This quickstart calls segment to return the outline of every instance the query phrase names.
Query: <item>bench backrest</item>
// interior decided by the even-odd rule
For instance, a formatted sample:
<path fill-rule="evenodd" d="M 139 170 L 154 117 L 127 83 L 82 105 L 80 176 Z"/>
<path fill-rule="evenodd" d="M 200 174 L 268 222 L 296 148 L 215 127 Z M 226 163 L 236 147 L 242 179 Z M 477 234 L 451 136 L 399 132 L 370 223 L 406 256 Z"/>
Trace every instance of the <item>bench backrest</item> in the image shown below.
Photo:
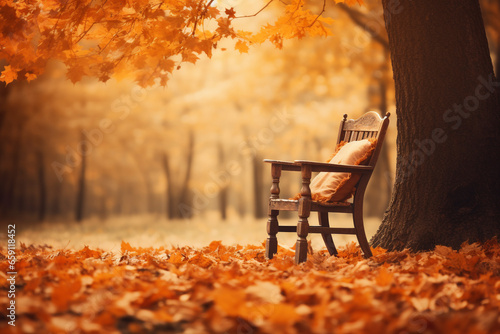
<path fill-rule="evenodd" d="M 356 120 L 352 119 L 347 120 L 347 114 L 345 114 L 340 126 L 337 142 L 337 146 L 342 141 L 348 142 L 371 138 L 377 138 L 377 144 L 368 164 L 374 167 L 378 159 L 379 154 L 381 150 L 389 122 L 390 113 L 387 113 L 385 117 L 381 118 L 377 112 L 373 111 L 369 111 Z"/>

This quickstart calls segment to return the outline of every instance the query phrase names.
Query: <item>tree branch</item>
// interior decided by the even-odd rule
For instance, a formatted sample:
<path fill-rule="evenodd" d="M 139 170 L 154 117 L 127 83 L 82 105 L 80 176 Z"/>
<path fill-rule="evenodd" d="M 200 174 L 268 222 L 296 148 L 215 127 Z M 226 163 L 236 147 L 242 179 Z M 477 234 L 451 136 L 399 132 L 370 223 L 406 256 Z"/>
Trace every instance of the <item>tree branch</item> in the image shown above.
<path fill-rule="evenodd" d="M 234 19 L 245 18 L 254 17 L 256 16 L 269 6 L 274 0 L 270 0 L 269 2 L 258 11 L 254 14 L 241 16 L 234 17 Z"/>
<path fill-rule="evenodd" d="M 323 0 L 323 4 L 321 12 L 317 15 L 313 22 L 308 26 L 311 27 L 312 27 L 323 13 L 325 12 L 326 6 L 326 0 Z"/>
<path fill-rule="evenodd" d="M 370 34 L 373 40 L 377 42 L 381 45 L 388 50 L 389 46 L 388 40 L 376 30 L 371 27 L 366 23 L 367 19 L 365 14 L 353 9 L 342 3 L 337 3 L 337 7 L 344 11 L 356 25 L 364 30 Z"/>

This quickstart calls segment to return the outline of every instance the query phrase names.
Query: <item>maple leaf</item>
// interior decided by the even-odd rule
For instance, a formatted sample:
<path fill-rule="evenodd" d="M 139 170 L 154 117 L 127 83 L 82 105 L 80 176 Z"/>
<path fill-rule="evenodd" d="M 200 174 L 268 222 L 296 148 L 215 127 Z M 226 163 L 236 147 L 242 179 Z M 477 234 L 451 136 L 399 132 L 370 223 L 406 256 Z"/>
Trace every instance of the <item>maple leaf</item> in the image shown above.
<path fill-rule="evenodd" d="M 218 24 L 218 28 L 216 30 L 220 36 L 227 37 L 227 36 L 232 37 L 236 35 L 234 31 L 231 26 L 231 21 L 230 19 L 225 17 L 220 17 L 222 18 L 217 19 Z"/>
<path fill-rule="evenodd" d="M 82 78 L 86 73 L 85 69 L 81 66 L 74 65 L 76 66 L 70 66 L 67 70 L 66 75 L 69 80 L 73 83 L 75 83 L 81 80 Z"/>
<path fill-rule="evenodd" d="M 13 68 L 9 65 L 8 65 L 4 67 L 4 71 L 1 72 L 0 77 L 0 81 L 2 81 L 8 84 L 17 79 L 18 75 L 18 71 Z"/>
<path fill-rule="evenodd" d="M 199 59 L 197 55 L 192 52 L 186 52 L 182 53 L 182 61 L 185 62 L 189 62 L 195 64 L 198 59 Z"/>
<path fill-rule="evenodd" d="M 130 252 L 135 251 L 135 250 L 129 243 L 122 240 L 121 245 L 121 252 L 123 253 L 127 251 Z"/>
<path fill-rule="evenodd" d="M 246 42 L 244 42 L 240 40 L 238 40 L 235 45 L 235 49 L 239 51 L 241 53 L 248 53 L 249 48 Z"/>
<path fill-rule="evenodd" d="M 95 258 L 99 258 L 100 256 L 100 252 L 93 250 L 92 250 L 87 246 L 86 245 L 83 249 L 78 252 L 78 254 L 83 256 L 84 258 L 88 258 L 90 257 Z"/>
<path fill-rule="evenodd" d="M 33 73 L 26 73 L 25 75 L 27 79 L 28 83 L 29 82 L 37 78 L 37 75 Z"/>
<path fill-rule="evenodd" d="M 198 254 L 193 257 L 194 258 L 189 259 L 188 263 L 195 264 L 203 268 L 207 268 L 211 266 L 213 263 L 213 261 L 206 257 L 201 254 Z"/>
<path fill-rule="evenodd" d="M 235 15 L 236 13 L 233 7 L 230 8 L 225 10 L 225 14 L 229 17 L 227 18 L 234 19 L 235 17 Z"/>
<path fill-rule="evenodd" d="M 75 296 L 77 292 L 81 289 L 81 280 L 79 277 L 75 279 L 63 282 L 60 284 L 55 286 L 52 293 L 51 299 L 52 301 L 60 311 L 66 310 L 70 302 Z"/>

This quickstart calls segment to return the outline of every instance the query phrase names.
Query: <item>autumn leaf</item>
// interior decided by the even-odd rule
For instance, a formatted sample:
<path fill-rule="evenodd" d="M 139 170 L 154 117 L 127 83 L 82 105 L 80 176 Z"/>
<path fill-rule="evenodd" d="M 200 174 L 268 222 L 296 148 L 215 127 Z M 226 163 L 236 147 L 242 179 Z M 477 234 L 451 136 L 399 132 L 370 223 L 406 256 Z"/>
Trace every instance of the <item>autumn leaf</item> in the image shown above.
<path fill-rule="evenodd" d="M 165 328 L 175 328 L 179 332 L 235 332 L 246 330 L 261 332 L 294 332 L 297 328 L 306 333 L 331 333 L 336 331 L 354 333 L 417 332 L 417 326 L 429 325 L 448 333 L 459 327 L 461 333 L 495 333 L 499 325 L 500 307 L 498 296 L 500 284 L 500 246 L 495 238 L 483 244 L 465 244 L 457 251 L 445 246 L 436 247 L 434 251 L 414 253 L 408 251 L 390 252 L 380 249 L 368 260 L 359 255 L 359 246 L 355 244 L 339 247 L 339 257 L 329 256 L 324 249 L 315 252 L 306 263 L 297 266 L 293 264 L 294 251 L 281 245 L 273 260 L 259 259 L 264 249 L 262 245 L 228 246 L 217 240 L 202 248 L 179 247 L 166 250 L 162 248 L 135 248 L 123 240 L 118 254 L 86 246 L 79 250 L 57 250 L 47 247 L 21 244 L 18 256 L 16 281 L 24 282 L 16 288 L 16 322 L 23 330 L 29 327 L 40 333 L 53 332 L 54 324 L 72 324 L 74 331 L 113 332 L 117 331 L 160 332 Z M 1 322 L 1 333 L 12 333 L 6 322 Z M 9 250 L 0 246 L 0 258 L 5 258 Z M 0 300 L 0 307 L 7 308 L 6 299 Z M 480 268 L 479 263 L 488 263 Z"/>
<path fill-rule="evenodd" d="M 70 301 L 77 297 L 76 293 L 81 289 L 81 281 L 79 277 L 78 277 L 73 280 L 65 281 L 58 285 L 54 288 L 52 293 L 51 300 L 55 305 L 59 311 L 65 311 L 68 307 Z"/>
<path fill-rule="evenodd" d="M 386 286 L 392 283 L 393 279 L 393 274 L 387 271 L 386 267 L 381 267 L 381 268 L 377 276 L 376 277 L 376 283 L 381 286 Z"/>
<path fill-rule="evenodd" d="M 1 72 L 0 77 L 0 81 L 4 81 L 7 85 L 8 84 L 17 79 L 18 75 L 17 71 L 14 69 L 9 65 L 8 65 L 4 67 L 4 71 Z"/>
<path fill-rule="evenodd" d="M 69 67 L 66 74 L 67 78 L 73 83 L 75 83 L 81 80 L 86 73 L 86 72 L 83 67 L 76 65 Z"/>
<path fill-rule="evenodd" d="M 215 304 L 219 309 L 227 315 L 232 316 L 237 316 L 244 315 L 245 311 L 245 302 L 246 296 L 244 292 L 239 290 L 228 288 L 222 288 L 214 291 L 213 296 Z"/>
<path fill-rule="evenodd" d="M 121 244 L 121 251 L 122 253 L 127 252 L 125 251 L 131 252 L 135 250 L 128 242 L 122 241 Z"/>
<path fill-rule="evenodd" d="M 81 255 L 85 258 L 93 257 L 91 258 L 99 258 L 101 253 L 98 251 L 90 249 L 88 246 L 85 246 L 84 248 L 77 253 L 77 255 Z"/>
<path fill-rule="evenodd" d="M 28 83 L 29 82 L 36 79 L 37 77 L 37 75 L 33 73 L 26 73 L 25 75 L 27 79 Z"/>
<path fill-rule="evenodd" d="M 229 19 L 234 19 L 236 14 L 236 13 L 233 7 L 230 8 L 225 10 L 225 13 Z"/>
<path fill-rule="evenodd" d="M 251 31 L 234 31 L 233 22 L 238 17 L 234 8 L 228 8 L 221 12 L 210 0 L 196 1 L 165 1 L 158 4 L 143 1 L 127 3 L 116 1 L 94 2 L 83 5 L 79 1 L 69 2 L 63 6 L 57 1 L 15 1 L 0 7 L 0 39 L 2 46 L 2 56 L 9 64 L 0 75 L 0 81 L 9 83 L 17 79 L 35 80 L 54 59 L 63 62 L 67 67 L 66 77 L 74 84 L 86 76 L 95 77 L 104 83 L 114 76 L 121 79 L 125 75 L 135 79 L 138 84 L 144 87 L 154 85 L 157 81 L 166 86 L 169 77 L 165 72 L 171 73 L 175 68 L 180 68 L 180 64 L 171 65 L 171 59 L 181 58 L 182 62 L 197 63 L 200 53 L 204 53 L 210 58 L 220 39 L 238 39 L 234 48 L 242 53 L 248 52 L 248 44 L 269 41 L 280 49 L 284 40 L 309 36 L 327 36 L 332 33 L 328 27 L 332 20 L 324 15 L 319 16 L 308 9 L 304 0 L 293 0 L 289 3 L 283 3 L 274 23 L 265 25 L 257 34 Z M 361 0 L 346 0 L 346 4 L 362 3 Z M 19 72 L 26 73 L 19 78 Z M 168 60 L 161 64 L 160 59 Z"/>
<path fill-rule="evenodd" d="M 294 307 L 292 305 L 280 303 L 281 304 L 271 305 L 268 306 L 270 313 L 269 321 L 275 324 L 289 326 L 293 325 L 300 317 L 296 312 Z"/>
<path fill-rule="evenodd" d="M 193 257 L 189 259 L 188 263 L 194 264 L 199 266 L 203 268 L 207 268 L 211 266 L 213 263 L 214 262 L 201 254 L 198 254 Z"/>
<path fill-rule="evenodd" d="M 238 40 L 235 45 L 235 49 L 239 51 L 241 53 L 248 53 L 249 48 L 247 43 L 240 40 Z"/>

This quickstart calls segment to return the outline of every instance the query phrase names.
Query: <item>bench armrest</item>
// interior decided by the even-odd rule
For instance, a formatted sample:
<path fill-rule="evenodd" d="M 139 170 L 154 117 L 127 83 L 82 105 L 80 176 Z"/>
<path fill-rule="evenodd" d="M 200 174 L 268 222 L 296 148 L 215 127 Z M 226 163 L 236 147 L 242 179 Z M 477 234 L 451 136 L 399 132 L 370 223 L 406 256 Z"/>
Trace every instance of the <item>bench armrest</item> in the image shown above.
<path fill-rule="evenodd" d="M 267 159 L 262 160 L 266 163 L 270 163 L 274 165 L 280 165 L 282 170 L 295 171 L 300 171 L 301 169 L 301 165 L 295 162 L 285 161 L 275 160 Z"/>
<path fill-rule="evenodd" d="M 363 174 L 366 173 L 370 173 L 374 170 L 372 166 L 357 165 L 346 165 L 326 163 L 310 161 L 302 160 L 297 160 L 293 161 L 300 166 L 311 166 L 311 172 L 340 172 L 355 173 L 359 173 Z"/>

